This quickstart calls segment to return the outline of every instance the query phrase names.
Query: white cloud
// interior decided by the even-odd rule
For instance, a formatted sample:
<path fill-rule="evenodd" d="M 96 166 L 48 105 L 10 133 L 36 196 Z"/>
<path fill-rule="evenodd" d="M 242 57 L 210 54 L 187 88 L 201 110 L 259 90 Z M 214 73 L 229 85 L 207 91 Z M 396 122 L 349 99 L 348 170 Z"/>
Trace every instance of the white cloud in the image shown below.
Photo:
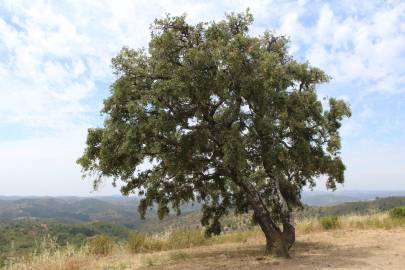
<path fill-rule="evenodd" d="M 0 18 L 0 49 L 6 57 L 0 60 L 0 93 L 3 103 L 8 103 L 6 112 L 3 108 L 0 118 L 26 125 L 32 124 L 55 128 L 50 121 L 42 122 L 44 118 L 38 111 L 52 115 L 54 108 L 50 104 L 58 104 L 57 108 L 68 106 L 55 114 L 64 117 L 62 111 L 70 114 L 74 103 L 76 111 L 72 116 L 76 116 L 87 111 L 85 100 L 91 96 L 101 101 L 102 97 L 96 95 L 94 86 L 97 81 L 110 82 L 111 72 L 109 65 L 110 59 L 124 45 L 135 47 L 145 47 L 149 38 L 149 26 L 153 19 L 168 13 L 179 15 L 187 12 L 190 22 L 223 18 L 223 12 L 242 11 L 250 7 L 256 19 L 252 33 L 260 32 L 265 28 L 277 28 L 277 32 L 291 37 L 291 53 L 302 55 L 312 63 L 325 69 L 335 80 L 346 82 L 353 80 L 367 82 L 374 82 L 370 86 L 370 90 L 398 93 L 404 92 L 404 65 L 405 44 L 404 25 L 405 3 L 370 5 L 341 2 L 337 4 L 300 1 L 294 2 L 253 1 L 248 3 L 244 1 L 208 1 L 204 2 L 182 1 L 178 2 L 166 1 L 73 1 L 64 3 L 36 1 L 23 2 L 15 1 L 4 1 L 3 6 L 9 17 Z M 317 19 L 312 23 L 305 22 L 308 14 Z M 18 99 L 24 100 L 27 104 L 22 109 Z M 362 8 L 368 12 L 366 17 L 361 12 Z M 74 98 L 71 103 L 62 97 Z M 343 9 L 346 13 L 345 17 L 340 13 Z M 42 110 L 34 109 L 42 105 Z M 83 87 L 90 87 L 84 92 Z M 72 123 L 78 119 L 71 119 Z"/>
<path fill-rule="evenodd" d="M 385 112 L 378 111 L 373 104 L 364 105 L 367 96 L 377 95 L 402 97 L 405 92 L 405 3 L 401 1 L 292 1 L 263 0 L 247 1 L 157 1 L 127 1 L 19 1 L 5 0 L 0 3 L 0 125 L 23 127 L 27 129 L 49 129 L 58 132 L 47 134 L 45 138 L 32 138 L 0 142 L 0 178 L 6 177 L 15 180 L 14 188 L 10 188 L 14 193 L 25 184 L 25 195 L 30 191 L 29 175 L 45 188 L 52 188 L 46 184 L 56 183 L 62 187 L 59 191 L 76 192 L 63 184 L 77 182 L 80 174 L 74 161 L 81 152 L 86 126 L 95 125 L 91 115 L 97 113 L 105 93 L 99 86 L 107 87 L 111 80 L 110 59 L 125 45 L 132 47 L 146 47 L 150 38 L 149 27 L 153 20 L 168 13 L 179 15 L 187 13 L 189 22 L 209 21 L 222 19 L 225 12 L 240 12 L 249 7 L 255 18 L 252 34 L 261 34 L 266 28 L 291 37 L 290 51 L 299 59 L 307 59 L 314 65 L 320 67 L 333 77 L 332 83 L 320 91 L 320 96 L 333 95 L 344 97 L 352 104 L 355 116 L 344 124 L 344 137 L 367 136 L 367 124 L 373 120 L 380 121 L 380 129 L 396 131 L 405 126 L 405 119 L 400 117 L 402 105 L 398 105 L 394 119 L 381 121 Z M 86 192 L 84 186 L 72 186 Z M 347 155 L 351 163 L 355 155 Z M 357 172 L 350 173 L 350 177 L 354 179 Z M 362 158 L 368 156 L 361 151 Z"/>
<path fill-rule="evenodd" d="M 329 4 L 324 4 L 319 11 L 319 18 L 315 25 L 304 26 L 298 15 L 292 13 L 284 17 L 280 28 L 280 32 L 284 31 L 291 35 L 293 41 L 297 42 L 308 60 L 312 63 L 328 71 L 336 81 L 341 82 L 361 81 L 372 91 L 379 91 L 393 94 L 405 92 L 404 81 L 405 59 L 405 2 L 394 5 L 387 4 L 375 5 L 366 16 L 360 16 L 354 11 L 343 17 L 332 9 Z"/>

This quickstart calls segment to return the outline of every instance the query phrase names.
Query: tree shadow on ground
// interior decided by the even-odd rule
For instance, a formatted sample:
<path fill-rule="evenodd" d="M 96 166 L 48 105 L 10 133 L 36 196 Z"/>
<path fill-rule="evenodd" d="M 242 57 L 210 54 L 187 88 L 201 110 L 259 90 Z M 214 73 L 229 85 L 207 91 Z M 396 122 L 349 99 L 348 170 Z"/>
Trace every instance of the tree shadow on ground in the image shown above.
<path fill-rule="evenodd" d="M 291 259 L 287 259 L 279 258 L 267 255 L 264 250 L 264 245 L 228 246 L 224 246 L 220 248 L 203 247 L 194 249 L 189 251 L 173 251 L 174 256 L 169 263 L 153 269 L 251 269 L 286 269 L 284 270 L 292 269 L 296 270 L 307 269 L 341 268 L 350 267 L 354 269 L 367 267 L 367 258 L 373 255 L 369 249 L 359 247 L 347 246 L 340 246 L 328 243 L 307 241 L 298 241 L 290 251 Z"/>

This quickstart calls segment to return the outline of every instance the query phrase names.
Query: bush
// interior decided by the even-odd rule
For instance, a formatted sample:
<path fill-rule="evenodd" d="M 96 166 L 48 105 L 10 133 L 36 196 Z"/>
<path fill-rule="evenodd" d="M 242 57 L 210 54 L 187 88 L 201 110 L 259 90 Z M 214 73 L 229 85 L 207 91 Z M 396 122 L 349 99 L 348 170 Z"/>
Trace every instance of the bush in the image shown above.
<path fill-rule="evenodd" d="M 145 247 L 146 237 L 144 234 L 137 232 L 133 232 L 129 234 L 128 239 L 128 245 L 131 252 L 136 253 L 143 251 L 144 251 Z"/>
<path fill-rule="evenodd" d="M 131 252 L 136 253 L 150 251 L 159 251 L 163 249 L 165 244 L 163 240 L 157 239 L 150 237 L 149 237 L 144 234 L 137 232 L 133 232 L 129 234 L 128 239 L 128 245 Z"/>
<path fill-rule="evenodd" d="M 321 218 L 320 217 L 320 222 L 323 228 L 327 230 L 332 229 L 333 229 L 337 228 L 339 224 L 339 220 L 337 216 L 326 216 Z"/>
<path fill-rule="evenodd" d="M 92 254 L 105 256 L 110 254 L 112 251 L 114 244 L 114 242 L 112 238 L 106 235 L 98 235 L 93 238 L 89 240 L 88 244 L 89 252 Z"/>
<path fill-rule="evenodd" d="M 393 208 L 390 212 L 390 217 L 393 218 L 397 219 L 400 218 L 402 219 L 405 218 L 405 206 L 401 206 L 403 207 L 399 207 Z"/>
<path fill-rule="evenodd" d="M 167 241 L 167 246 L 168 244 L 169 249 L 182 248 L 187 248 L 195 246 L 200 246 L 206 243 L 206 239 L 202 230 L 198 229 L 183 229 L 181 230 L 175 230 L 171 232 Z"/>

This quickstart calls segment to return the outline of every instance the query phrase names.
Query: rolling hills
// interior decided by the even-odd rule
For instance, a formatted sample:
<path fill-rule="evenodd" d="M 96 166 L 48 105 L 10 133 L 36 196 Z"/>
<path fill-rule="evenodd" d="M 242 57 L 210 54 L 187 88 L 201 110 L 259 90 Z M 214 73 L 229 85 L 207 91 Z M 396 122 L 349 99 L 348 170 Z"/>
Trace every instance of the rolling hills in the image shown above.
<path fill-rule="evenodd" d="M 145 220 L 140 219 L 137 209 L 139 199 L 115 196 L 89 198 L 75 197 L 0 197 L 0 267 L 9 256 L 21 256 L 29 254 L 36 250 L 41 243 L 42 239 L 50 238 L 59 246 L 63 246 L 69 243 L 78 247 L 82 245 L 90 238 L 96 235 L 103 234 L 109 235 L 117 241 L 126 241 L 129 231 L 158 232 L 164 231 L 169 228 L 182 227 L 192 227 L 199 226 L 201 215 L 199 210 L 200 205 L 187 205 L 182 208 L 182 213 L 179 217 L 173 213 L 163 220 L 159 220 L 156 215 L 154 209 L 150 209 Z M 304 195 L 304 200 L 313 204 L 297 210 L 295 214 L 298 219 L 331 215 L 343 215 L 354 214 L 361 215 L 385 211 L 401 205 L 405 205 L 405 197 L 389 197 L 370 200 L 375 194 L 352 196 L 345 194 L 335 194 L 333 198 L 326 199 L 324 192 L 318 194 Z M 225 231 L 251 228 L 250 215 L 240 216 L 229 215 L 223 218 L 223 224 Z M 351 201 L 359 197 L 367 199 L 362 201 Z M 332 202 L 349 201 L 338 204 Z"/>

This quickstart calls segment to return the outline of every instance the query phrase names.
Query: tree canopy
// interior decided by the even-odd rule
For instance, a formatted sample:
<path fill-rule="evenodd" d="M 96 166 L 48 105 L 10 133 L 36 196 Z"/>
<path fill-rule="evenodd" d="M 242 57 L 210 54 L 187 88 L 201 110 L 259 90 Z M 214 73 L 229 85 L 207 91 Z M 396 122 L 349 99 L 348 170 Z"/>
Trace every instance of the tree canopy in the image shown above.
<path fill-rule="evenodd" d="M 344 101 L 331 98 L 325 108 L 317 96 L 316 86 L 330 79 L 323 71 L 309 64 L 296 61 L 288 52 L 288 39 L 266 32 L 259 36 L 251 36 L 248 31 L 253 19 L 250 12 L 238 14 L 231 14 L 221 21 L 192 25 L 186 22 L 185 16 L 157 19 L 152 26 L 151 39 L 148 50 L 124 48 L 111 62 L 117 78 L 111 87 L 111 95 L 105 100 L 102 112 L 106 117 L 103 127 L 88 129 L 87 146 L 83 155 L 78 161 L 85 175 L 93 174 L 96 184 L 105 177 L 124 183 L 121 190 L 123 194 L 137 193 L 143 198 L 139 208 L 142 217 L 148 207 L 157 204 L 159 217 L 163 218 L 171 208 L 178 210 L 181 204 L 192 201 L 203 202 L 203 225 L 207 226 L 207 233 L 221 233 L 220 218 L 231 210 L 239 214 L 253 210 L 253 217 L 265 233 L 269 250 L 279 249 L 285 255 L 295 238 L 291 209 L 301 205 L 300 194 L 304 186 L 314 186 L 321 175 L 327 176 L 327 188 L 335 189 L 337 183 L 343 183 L 345 167 L 340 157 L 341 146 L 339 132 L 343 118 L 350 116 L 350 109 Z"/>

